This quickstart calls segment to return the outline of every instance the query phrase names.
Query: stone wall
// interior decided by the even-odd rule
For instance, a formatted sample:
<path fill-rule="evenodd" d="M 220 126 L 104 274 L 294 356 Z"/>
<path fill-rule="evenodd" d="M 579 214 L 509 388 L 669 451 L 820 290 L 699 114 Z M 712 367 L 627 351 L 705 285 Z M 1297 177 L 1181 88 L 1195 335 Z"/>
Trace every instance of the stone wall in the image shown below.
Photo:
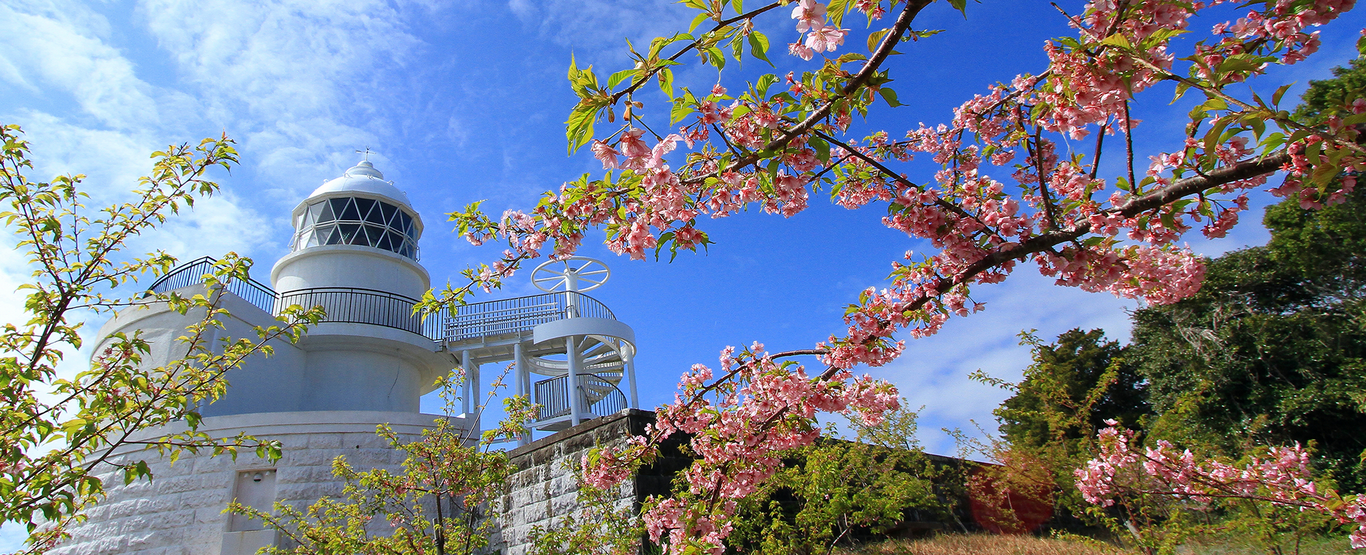
<path fill-rule="evenodd" d="M 637 409 L 626 409 L 616 414 L 588 421 L 511 451 L 509 455 L 517 470 L 510 480 L 509 490 L 503 499 L 499 530 L 491 540 L 491 551 L 498 551 L 505 555 L 526 555 L 530 548 L 529 536 L 534 526 L 548 527 L 578 508 L 578 481 L 569 464 L 577 465 L 587 452 L 597 446 L 623 445 L 629 436 L 644 434 L 646 425 L 654 423 L 654 413 Z M 669 493 L 673 473 L 689 464 L 690 459 L 679 456 L 673 444 L 665 446 L 662 457 L 651 467 L 643 469 L 634 479 L 626 481 L 618 491 L 618 507 L 638 509 L 645 498 L 653 494 Z"/>
<path fill-rule="evenodd" d="M 107 500 L 87 510 L 88 521 L 72 529 L 72 538 L 49 553 L 56 555 L 136 554 L 141 555 L 247 555 L 275 540 L 275 531 L 263 530 L 259 523 L 223 512 L 235 494 L 242 503 L 255 496 L 254 507 L 269 508 L 276 499 L 304 506 L 322 497 L 341 495 L 343 482 L 331 474 L 332 459 L 343 454 L 356 468 L 398 468 L 404 455 L 375 433 L 378 423 L 390 423 L 393 430 L 408 442 L 419 438 L 422 429 L 431 426 L 435 416 L 408 413 L 339 411 L 323 412 L 272 413 L 206 418 L 199 430 L 212 434 L 245 432 L 260 439 L 279 439 L 283 444 L 282 457 L 273 463 L 242 452 L 235 461 L 229 456 L 185 455 L 173 464 L 154 454 L 147 460 L 155 479 L 123 485 L 122 475 L 109 471 L 102 476 L 108 489 Z M 142 454 L 127 454 L 123 457 L 134 460 Z"/>

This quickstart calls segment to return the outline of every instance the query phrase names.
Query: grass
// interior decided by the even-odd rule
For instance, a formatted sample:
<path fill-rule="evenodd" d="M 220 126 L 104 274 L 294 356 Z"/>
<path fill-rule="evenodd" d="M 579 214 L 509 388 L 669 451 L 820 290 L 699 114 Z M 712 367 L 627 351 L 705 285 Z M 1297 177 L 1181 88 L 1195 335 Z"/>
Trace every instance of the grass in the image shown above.
<path fill-rule="evenodd" d="M 925 539 L 909 540 L 895 540 L 862 546 L 856 550 L 846 552 L 845 555 L 1128 555 L 1132 552 L 1097 542 L 1086 542 L 1024 536 L 980 534 L 947 534 Z"/>
<path fill-rule="evenodd" d="M 1124 549 L 1097 541 L 1080 541 L 1038 537 L 982 534 L 947 534 L 931 538 L 912 540 L 894 540 L 861 546 L 855 549 L 840 551 L 841 555 L 1135 555 L 1140 552 Z M 1268 552 L 1257 542 L 1227 539 L 1219 541 L 1194 541 L 1177 549 L 1177 555 L 1264 555 Z M 1352 552 L 1345 537 L 1320 537 L 1305 540 L 1300 546 L 1298 555 L 1324 555 L 1348 553 Z M 1281 546 L 1285 555 L 1295 554 L 1293 546 Z"/>

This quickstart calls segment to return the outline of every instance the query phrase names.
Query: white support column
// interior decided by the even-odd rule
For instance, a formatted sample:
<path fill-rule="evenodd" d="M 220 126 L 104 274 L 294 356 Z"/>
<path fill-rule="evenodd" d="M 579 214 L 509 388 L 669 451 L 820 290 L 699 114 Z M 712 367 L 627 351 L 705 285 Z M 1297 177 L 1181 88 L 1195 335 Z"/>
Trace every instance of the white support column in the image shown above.
<path fill-rule="evenodd" d="M 461 361 L 460 366 L 464 377 L 461 390 L 461 400 L 462 416 L 469 417 L 471 413 L 471 356 L 470 352 L 467 350 L 461 352 Z"/>
<path fill-rule="evenodd" d="M 634 365 L 634 344 L 628 349 L 623 349 L 623 354 L 626 378 L 629 380 L 629 408 L 639 408 L 636 377 Z"/>
<path fill-rule="evenodd" d="M 578 390 L 578 377 L 581 362 L 578 351 L 578 341 L 576 336 L 570 336 L 566 338 L 567 349 L 566 353 L 567 367 L 566 386 L 569 397 L 571 420 L 572 425 L 577 425 L 581 423 L 583 411 L 581 404 L 581 396 Z"/>
<path fill-rule="evenodd" d="M 471 366 L 472 372 L 472 377 L 469 381 L 472 389 L 472 408 L 474 412 L 475 418 L 473 422 L 473 429 L 474 433 L 471 437 L 480 437 L 483 431 L 482 424 L 482 417 L 485 411 L 483 404 L 487 402 L 482 396 L 481 387 L 480 366 L 477 362 Z"/>
<path fill-rule="evenodd" d="M 514 368 L 516 388 L 515 389 L 517 395 L 525 395 L 530 401 L 530 393 L 529 378 L 526 366 L 524 361 L 523 346 L 520 341 L 514 344 Z M 529 433 L 521 435 L 518 439 L 519 446 L 524 446 L 530 443 L 531 438 Z"/>

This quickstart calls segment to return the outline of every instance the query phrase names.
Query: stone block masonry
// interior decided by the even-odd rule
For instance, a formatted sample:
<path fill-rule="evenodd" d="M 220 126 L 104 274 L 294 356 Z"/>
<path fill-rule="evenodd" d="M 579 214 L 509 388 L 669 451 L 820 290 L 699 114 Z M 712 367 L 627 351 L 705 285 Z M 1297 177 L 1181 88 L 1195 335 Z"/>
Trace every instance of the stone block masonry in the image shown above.
<path fill-rule="evenodd" d="M 644 434 L 648 425 L 654 422 L 654 412 L 635 409 L 627 409 L 618 413 L 589 421 L 556 433 L 509 452 L 510 459 L 517 469 L 509 481 L 508 490 L 503 498 L 498 530 L 490 542 L 491 552 L 499 552 L 505 555 L 527 555 L 531 547 L 529 536 L 534 527 L 548 528 L 563 517 L 578 509 L 578 482 L 573 470 L 590 450 L 599 446 L 623 446 L 630 436 Z M 690 463 L 692 459 L 682 456 L 677 449 L 678 441 L 665 444 L 661 457 L 653 466 L 643 469 L 632 479 L 627 480 L 618 491 L 619 507 L 629 506 L 636 511 L 649 495 L 665 495 L 670 493 L 673 475 Z"/>

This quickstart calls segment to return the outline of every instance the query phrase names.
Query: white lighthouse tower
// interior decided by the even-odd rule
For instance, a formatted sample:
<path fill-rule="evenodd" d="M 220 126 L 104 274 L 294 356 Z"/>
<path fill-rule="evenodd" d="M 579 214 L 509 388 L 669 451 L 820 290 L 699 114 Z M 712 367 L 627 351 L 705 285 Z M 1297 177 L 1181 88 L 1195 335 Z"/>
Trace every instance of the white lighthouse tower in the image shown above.
<path fill-rule="evenodd" d="M 250 279 L 230 282 L 222 302 L 230 314 L 223 335 L 250 338 L 254 326 L 270 326 L 284 307 L 323 307 L 327 315 L 296 344 L 273 340 L 273 357 L 255 356 L 227 374 L 229 389 L 219 400 L 202 408 L 199 430 L 216 438 L 243 434 L 282 442 L 282 457 L 274 462 L 243 453 L 236 458 L 186 454 L 174 463 L 153 453 L 127 451 L 119 456 L 146 460 L 155 478 L 123 486 L 117 473 L 107 472 L 108 500 L 86 511 L 87 518 L 53 554 L 183 553 L 193 555 L 244 555 L 281 541 L 276 532 L 242 516 L 223 514 L 231 499 L 266 511 L 277 501 L 305 505 L 325 496 L 340 495 L 343 483 L 331 473 L 331 460 L 342 454 L 356 467 L 398 467 L 403 455 L 375 433 L 377 425 L 388 424 L 401 438 L 415 439 L 438 418 L 450 418 L 459 429 L 480 429 L 471 402 L 480 402 L 480 364 L 511 360 L 517 369 L 513 393 L 528 395 L 541 409 L 531 427 L 545 434 L 636 406 L 634 373 L 635 333 L 586 292 L 604 283 L 610 274 L 601 262 L 578 257 L 544 264 L 531 275 L 544 294 L 465 305 L 422 320 L 412 308 L 430 286 L 429 274 L 418 260 L 423 223 L 406 195 L 366 159 L 316 189 L 293 210 L 291 251 L 272 266 L 269 286 Z M 162 304 L 125 310 L 103 326 L 94 341 L 98 353 L 114 334 L 140 332 L 153 349 L 143 362 L 156 368 L 185 354 L 178 339 L 193 319 Z M 465 370 L 464 414 L 451 417 L 419 413 L 420 396 L 431 391 L 437 378 L 458 367 Z M 212 260 L 204 258 L 180 266 L 151 286 L 155 292 L 201 293 Z M 618 386 L 629 380 L 629 398 Z"/>

